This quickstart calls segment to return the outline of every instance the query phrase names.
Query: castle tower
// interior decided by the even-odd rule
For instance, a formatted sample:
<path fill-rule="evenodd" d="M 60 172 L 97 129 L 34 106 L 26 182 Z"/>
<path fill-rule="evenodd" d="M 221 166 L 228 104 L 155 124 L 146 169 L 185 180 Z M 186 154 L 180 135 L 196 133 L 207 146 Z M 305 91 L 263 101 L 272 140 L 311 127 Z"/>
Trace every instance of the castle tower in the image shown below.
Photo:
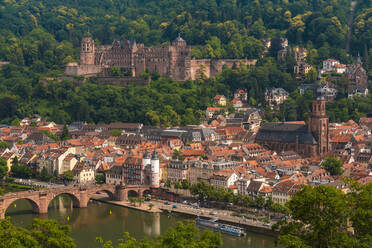
<path fill-rule="evenodd" d="M 314 136 L 318 143 L 317 153 L 322 156 L 327 153 L 328 153 L 329 149 L 329 137 L 328 130 L 329 118 L 326 114 L 326 101 L 322 98 L 320 97 L 313 101 L 312 106 L 312 112 L 310 116 L 309 117 L 308 129 Z"/>
<path fill-rule="evenodd" d="M 185 47 L 187 46 L 186 42 L 180 35 L 180 33 L 177 38 L 172 42 L 172 45 L 178 47 Z"/>
<path fill-rule="evenodd" d="M 151 187 L 153 187 L 158 188 L 160 184 L 159 179 L 159 170 L 160 172 L 159 164 L 159 160 L 158 153 L 155 151 L 154 151 L 151 158 Z"/>
<path fill-rule="evenodd" d="M 84 37 L 82 40 L 81 44 L 80 59 L 80 65 L 94 65 L 95 57 L 95 51 L 94 40 L 90 37 Z"/>

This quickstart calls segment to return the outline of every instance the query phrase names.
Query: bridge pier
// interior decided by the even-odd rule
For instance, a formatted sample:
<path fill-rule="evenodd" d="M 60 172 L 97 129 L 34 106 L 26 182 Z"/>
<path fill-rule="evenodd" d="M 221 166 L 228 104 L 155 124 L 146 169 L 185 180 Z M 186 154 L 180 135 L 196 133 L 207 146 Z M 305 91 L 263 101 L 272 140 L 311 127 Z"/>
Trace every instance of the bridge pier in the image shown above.
<path fill-rule="evenodd" d="M 38 210 L 34 208 L 33 211 L 36 212 L 41 213 L 39 214 L 44 214 L 48 213 L 49 199 L 48 201 L 47 193 L 45 192 L 40 192 L 39 195 L 39 207 L 38 205 L 39 209 Z"/>
<path fill-rule="evenodd" d="M 76 207 L 83 208 L 87 207 L 89 199 L 88 194 L 86 189 L 82 188 L 80 190 L 80 199 L 79 203 L 80 205 Z"/>
<path fill-rule="evenodd" d="M 127 189 L 123 186 L 122 185 L 118 185 L 117 187 L 116 185 L 115 194 L 115 200 L 120 201 L 128 201 L 128 193 Z"/>

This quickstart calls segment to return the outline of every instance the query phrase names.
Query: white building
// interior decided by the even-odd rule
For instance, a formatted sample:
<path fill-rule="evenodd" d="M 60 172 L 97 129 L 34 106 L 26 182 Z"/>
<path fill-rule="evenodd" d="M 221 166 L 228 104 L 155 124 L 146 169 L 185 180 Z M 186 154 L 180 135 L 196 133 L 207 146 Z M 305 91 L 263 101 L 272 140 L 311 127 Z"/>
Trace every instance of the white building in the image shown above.
<path fill-rule="evenodd" d="M 223 170 L 213 173 L 213 175 L 210 180 L 210 184 L 214 186 L 216 188 L 222 187 L 226 189 L 227 189 L 235 184 L 239 178 L 237 174 L 231 169 L 225 169 L 227 170 Z"/>
<path fill-rule="evenodd" d="M 323 62 L 323 67 L 321 71 L 322 73 L 327 72 L 336 72 L 341 74 L 345 72 L 346 70 L 346 65 L 342 64 L 337 60 L 333 59 L 328 59 L 324 61 Z"/>
<path fill-rule="evenodd" d="M 282 88 L 273 88 L 271 89 L 267 89 L 265 92 L 265 99 L 271 106 L 274 105 L 280 105 L 288 98 L 289 94 L 289 93 Z"/>
<path fill-rule="evenodd" d="M 94 169 L 85 163 L 80 162 L 78 163 L 77 163 L 75 167 L 72 171 L 74 175 L 74 180 L 75 180 L 80 184 L 94 183 L 95 181 L 95 173 Z"/>

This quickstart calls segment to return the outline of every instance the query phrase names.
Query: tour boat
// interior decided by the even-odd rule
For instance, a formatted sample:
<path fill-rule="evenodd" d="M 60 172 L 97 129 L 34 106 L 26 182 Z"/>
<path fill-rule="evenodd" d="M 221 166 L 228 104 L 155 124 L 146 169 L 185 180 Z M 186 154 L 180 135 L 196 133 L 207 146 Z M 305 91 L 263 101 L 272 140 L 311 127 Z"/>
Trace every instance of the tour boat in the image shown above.
<path fill-rule="evenodd" d="M 202 227 L 208 228 L 213 230 L 215 231 L 219 231 L 223 233 L 229 234 L 237 236 L 245 236 L 246 234 L 242 228 L 236 226 L 225 224 L 220 223 L 216 220 L 202 219 L 198 217 L 197 219 L 196 217 L 196 225 Z"/>

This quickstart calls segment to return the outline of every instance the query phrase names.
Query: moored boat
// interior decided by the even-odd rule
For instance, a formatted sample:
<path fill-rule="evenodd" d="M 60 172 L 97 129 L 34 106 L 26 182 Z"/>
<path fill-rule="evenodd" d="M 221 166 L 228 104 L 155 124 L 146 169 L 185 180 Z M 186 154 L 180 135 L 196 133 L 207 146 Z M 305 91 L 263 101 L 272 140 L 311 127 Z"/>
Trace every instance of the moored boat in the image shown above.
<path fill-rule="evenodd" d="M 236 226 L 225 224 L 220 223 L 216 220 L 202 219 L 198 217 L 197 219 L 196 217 L 196 225 L 202 227 L 208 228 L 216 231 L 220 231 L 220 232 L 237 236 L 244 236 L 247 234 L 246 233 L 243 228 L 241 228 Z"/>

